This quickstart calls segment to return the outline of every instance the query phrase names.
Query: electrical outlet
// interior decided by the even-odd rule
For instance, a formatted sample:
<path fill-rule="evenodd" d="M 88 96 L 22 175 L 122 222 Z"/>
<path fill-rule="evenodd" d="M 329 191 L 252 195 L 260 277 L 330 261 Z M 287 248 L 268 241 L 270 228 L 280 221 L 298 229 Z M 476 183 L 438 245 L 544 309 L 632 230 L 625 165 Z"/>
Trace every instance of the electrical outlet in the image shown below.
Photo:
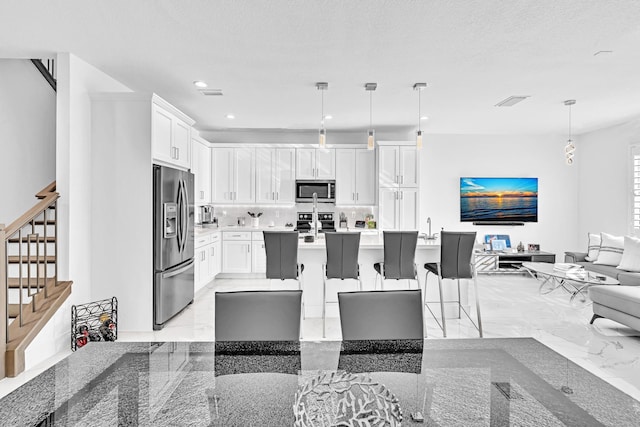
<path fill-rule="evenodd" d="M 351 214 L 352 219 L 355 219 L 356 215 L 356 212 L 354 211 L 352 211 Z"/>

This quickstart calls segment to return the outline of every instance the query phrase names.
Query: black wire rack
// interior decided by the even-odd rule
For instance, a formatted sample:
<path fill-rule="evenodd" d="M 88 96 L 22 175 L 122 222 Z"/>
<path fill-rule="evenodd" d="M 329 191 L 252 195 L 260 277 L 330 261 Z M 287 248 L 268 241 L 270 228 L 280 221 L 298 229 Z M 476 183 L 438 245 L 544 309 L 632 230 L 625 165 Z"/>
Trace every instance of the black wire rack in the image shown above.
<path fill-rule="evenodd" d="M 111 298 L 78 305 L 72 305 L 71 310 L 71 349 L 74 351 L 92 341 L 115 341 L 117 338 L 118 323 L 117 314 L 117 300 L 115 296 Z"/>

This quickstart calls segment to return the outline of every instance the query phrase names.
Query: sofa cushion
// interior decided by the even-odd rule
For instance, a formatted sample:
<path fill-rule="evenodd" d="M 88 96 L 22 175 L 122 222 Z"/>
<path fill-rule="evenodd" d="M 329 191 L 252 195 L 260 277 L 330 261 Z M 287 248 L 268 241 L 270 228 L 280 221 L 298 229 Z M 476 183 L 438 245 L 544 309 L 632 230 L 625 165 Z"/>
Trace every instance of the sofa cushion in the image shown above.
<path fill-rule="evenodd" d="M 628 272 L 620 271 L 617 278 L 621 285 L 634 286 L 640 286 L 640 273 L 636 272 Z M 639 315 L 640 318 L 640 312 Z"/>
<path fill-rule="evenodd" d="M 628 236 L 624 236 L 624 248 L 622 257 L 618 268 L 622 270 L 634 272 L 640 272 L 640 239 L 634 237 Z"/>
<path fill-rule="evenodd" d="M 622 257 L 624 246 L 624 236 L 616 236 L 603 232 L 601 235 L 601 245 L 597 260 L 594 261 L 594 264 L 617 266 L 619 265 Z"/>
<path fill-rule="evenodd" d="M 609 307 L 630 315 L 636 316 L 640 316 L 640 287 L 609 285 L 598 285 L 589 287 L 589 293 L 591 300 L 595 303 Z"/>
<path fill-rule="evenodd" d="M 603 274 L 612 278 L 617 279 L 619 274 L 623 272 L 622 271 L 613 266 L 606 265 L 602 265 L 588 262 L 578 262 L 577 264 L 584 266 L 586 270 L 601 274 Z"/>
<path fill-rule="evenodd" d="M 600 233 L 588 233 L 588 255 L 584 258 L 588 261 L 595 261 L 598 257 L 601 244 L 601 237 Z"/>

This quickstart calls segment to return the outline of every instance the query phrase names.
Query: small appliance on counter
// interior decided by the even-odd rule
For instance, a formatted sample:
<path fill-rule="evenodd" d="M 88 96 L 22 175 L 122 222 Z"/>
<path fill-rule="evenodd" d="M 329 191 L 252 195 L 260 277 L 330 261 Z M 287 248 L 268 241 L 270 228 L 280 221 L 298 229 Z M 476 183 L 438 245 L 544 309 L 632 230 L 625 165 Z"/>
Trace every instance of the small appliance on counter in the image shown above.
<path fill-rule="evenodd" d="M 342 212 L 340 213 L 339 226 L 341 228 L 348 228 L 348 225 L 347 218 L 344 212 Z"/>
<path fill-rule="evenodd" d="M 217 225 L 217 218 L 214 217 L 214 210 L 213 206 L 209 205 L 204 205 L 199 207 L 200 211 L 200 221 L 203 226 L 212 225 Z"/>

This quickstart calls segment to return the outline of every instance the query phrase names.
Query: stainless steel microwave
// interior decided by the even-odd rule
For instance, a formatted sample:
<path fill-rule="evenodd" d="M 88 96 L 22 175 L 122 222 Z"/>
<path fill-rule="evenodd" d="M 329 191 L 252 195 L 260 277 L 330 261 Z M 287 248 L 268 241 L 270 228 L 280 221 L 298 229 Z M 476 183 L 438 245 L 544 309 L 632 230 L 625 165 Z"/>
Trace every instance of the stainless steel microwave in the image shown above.
<path fill-rule="evenodd" d="M 313 193 L 317 193 L 318 202 L 322 203 L 335 202 L 335 180 L 296 180 L 296 202 L 313 202 Z"/>

